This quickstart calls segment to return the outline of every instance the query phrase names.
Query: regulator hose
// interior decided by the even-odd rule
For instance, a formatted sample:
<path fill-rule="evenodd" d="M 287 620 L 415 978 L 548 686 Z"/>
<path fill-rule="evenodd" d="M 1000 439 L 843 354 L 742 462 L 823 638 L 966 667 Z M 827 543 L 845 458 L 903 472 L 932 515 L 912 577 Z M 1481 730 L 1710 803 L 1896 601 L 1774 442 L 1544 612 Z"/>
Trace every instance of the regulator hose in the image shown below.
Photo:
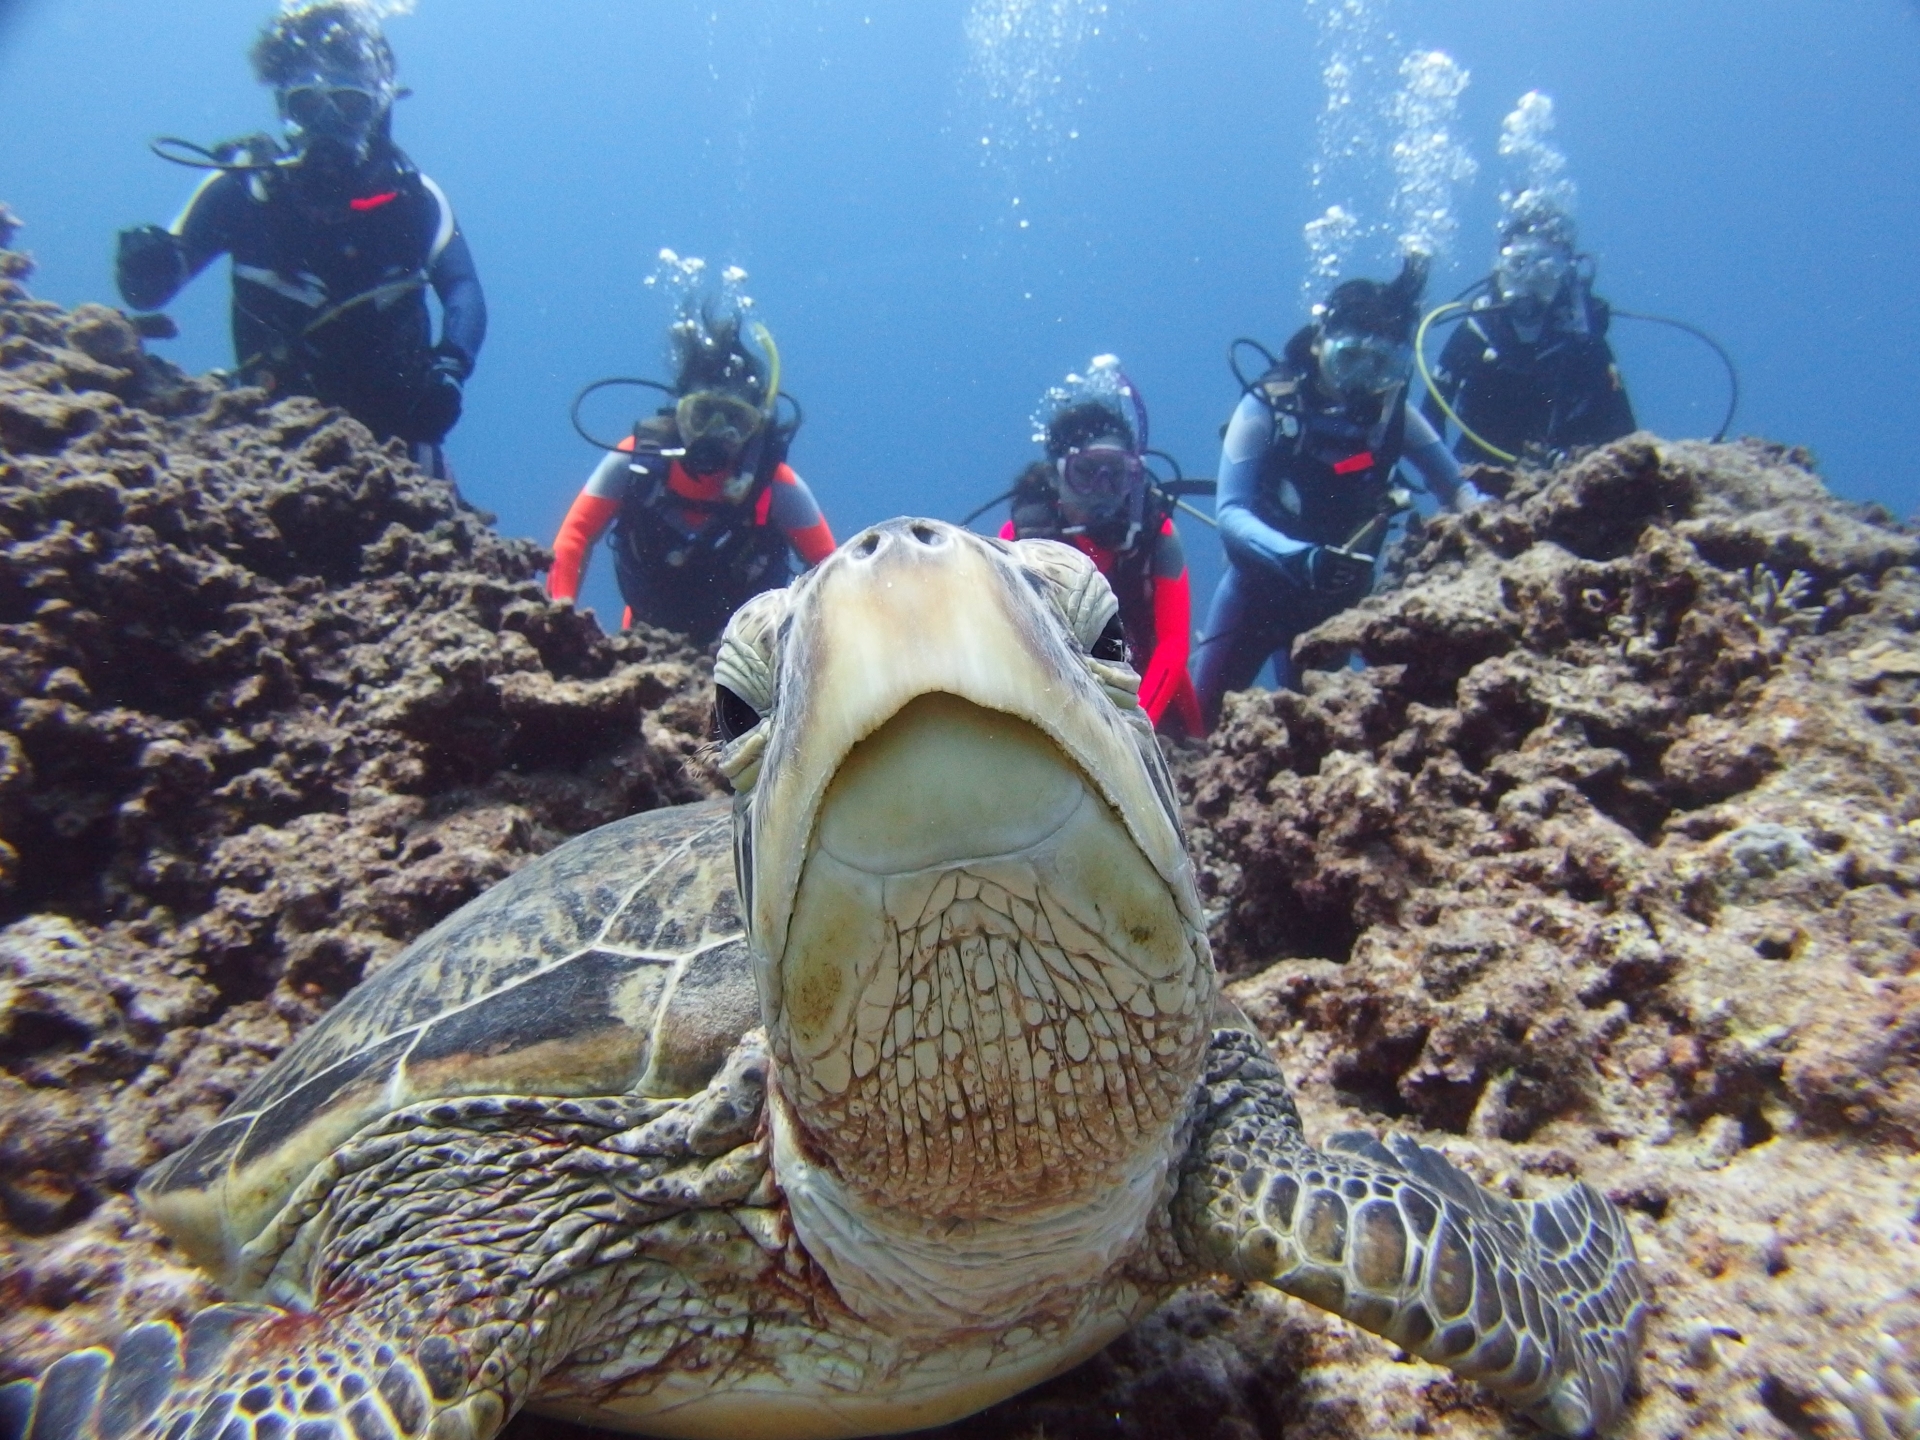
<path fill-rule="evenodd" d="M 252 146 L 245 141 L 227 142 L 217 151 L 176 136 L 161 136 L 149 141 L 149 151 L 162 160 L 191 169 L 237 173 L 267 172 L 282 168 L 287 163 L 286 156 L 262 162 L 253 158 Z M 242 153 L 249 157 L 243 161 L 226 157 Z"/>
<path fill-rule="evenodd" d="M 655 389 L 671 399 L 675 397 L 673 390 L 663 383 L 647 379 L 630 377 L 611 377 L 590 383 L 577 392 L 568 412 L 575 432 L 595 448 L 610 452 L 619 452 L 621 441 L 609 444 L 589 433 L 584 427 L 580 418 L 581 406 L 589 396 L 602 389 L 619 386 Z"/>
<path fill-rule="evenodd" d="M 1415 356 L 1422 382 L 1436 403 L 1463 435 L 1488 454 L 1507 463 L 1520 463 L 1518 457 L 1492 444 L 1469 427 L 1439 390 L 1426 358 L 1426 338 L 1433 324 L 1450 318 L 1459 319 L 1472 307 L 1464 298 L 1438 306 L 1423 318 L 1415 337 Z M 1697 338 L 1713 351 L 1726 370 L 1729 384 L 1728 404 L 1721 422 L 1708 443 L 1719 443 L 1725 439 L 1738 408 L 1741 390 L 1737 367 L 1728 351 L 1711 335 L 1690 323 L 1668 317 L 1613 308 L 1609 313 L 1615 317 L 1674 328 Z"/>
<path fill-rule="evenodd" d="M 1691 324 L 1674 318 L 1644 313 L 1615 309 L 1610 313 L 1620 318 L 1668 326 L 1693 336 L 1711 348 L 1726 369 L 1729 382 L 1729 399 L 1721 424 L 1711 438 L 1713 443 L 1723 441 L 1730 427 L 1740 402 L 1741 388 L 1737 368 L 1728 351 L 1710 334 Z"/>
<path fill-rule="evenodd" d="M 1423 318 L 1415 336 L 1414 354 L 1423 384 L 1448 419 L 1470 440 L 1491 456 L 1510 464 L 1519 464 L 1519 457 L 1492 444 L 1470 428 L 1441 393 L 1426 358 L 1426 340 L 1433 323 L 1457 312 L 1463 314 L 1471 308 L 1465 300 L 1455 300 L 1436 307 Z"/>

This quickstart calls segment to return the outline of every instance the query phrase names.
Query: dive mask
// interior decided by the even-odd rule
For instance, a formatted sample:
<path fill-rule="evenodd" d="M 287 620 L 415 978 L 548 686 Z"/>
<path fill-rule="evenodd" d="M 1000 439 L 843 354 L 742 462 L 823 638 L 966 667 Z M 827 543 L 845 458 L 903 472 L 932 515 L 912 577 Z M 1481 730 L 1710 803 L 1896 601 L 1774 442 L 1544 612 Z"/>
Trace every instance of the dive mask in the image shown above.
<path fill-rule="evenodd" d="M 1126 450 L 1109 445 L 1073 449 L 1059 462 L 1063 491 L 1076 499 L 1088 510 L 1097 514 L 1110 514 L 1117 510 L 1141 484 L 1143 467 L 1139 458 Z"/>
<path fill-rule="evenodd" d="M 309 131 L 369 128 L 382 108 L 383 98 L 379 94 L 358 86 L 311 84 L 288 90 L 282 96 L 281 105 L 287 118 Z"/>
<path fill-rule="evenodd" d="M 761 426 L 763 414 L 749 402 L 723 392 L 697 391 L 679 398 L 675 408 L 676 425 L 686 452 L 685 465 L 694 474 L 709 474 L 731 466 Z"/>
<path fill-rule="evenodd" d="M 1494 268 L 1494 282 L 1501 299 L 1509 304 L 1528 302 L 1545 309 L 1558 297 L 1572 270 L 1572 260 L 1565 248 L 1534 236 L 1521 236 L 1502 246 Z"/>
<path fill-rule="evenodd" d="M 1410 345 L 1373 334 L 1347 332 L 1325 334 L 1320 342 L 1318 362 L 1323 377 L 1330 388 L 1342 394 L 1381 394 L 1406 380 L 1412 366 L 1412 350 Z"/>
<path fill-rule="evenodd" d="M 354 84 L 339 84 L 317 79 L 281 90 L 277 98 L 284 121 L 306 142 L 326 141 L 358 154 L 363 153 L 376 124 L 391 102 L 387 90 Z"/>

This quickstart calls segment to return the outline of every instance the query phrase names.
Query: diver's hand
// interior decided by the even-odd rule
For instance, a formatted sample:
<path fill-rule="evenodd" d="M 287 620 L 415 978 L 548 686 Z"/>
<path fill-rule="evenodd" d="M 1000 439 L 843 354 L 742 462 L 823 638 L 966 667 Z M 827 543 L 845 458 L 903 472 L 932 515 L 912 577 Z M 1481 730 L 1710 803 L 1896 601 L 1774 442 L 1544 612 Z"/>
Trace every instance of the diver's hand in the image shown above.
<path fill-rule="evenodd" d="M 436 444 L 443 440 L 460 418 L 463 408 L 463 381 L 466 369 L 458 357 L 442 354 L 435 359 L 413 405 L 410 416 L 410 427 L 418 439 Z"/>
<path fill-rule="evenodd" d="M 148 224 L 121 231 L 117 240 L 116 279 L 123 298 L 136 310 L 154 310 L 170 301 L 188 279 L 186 261 L 178 238 L 161 226 Z"/>
<path fill-rule="evenodd" d="M 1374 571 L 1374 556 L 1361 555 L 1337 546 L 1320 545 L 1306 552 L 1305 567 L 1310 588 L 1320 593 L 1334 595 L 1354 593 L 1364 590 L 1371 584 Z"/>

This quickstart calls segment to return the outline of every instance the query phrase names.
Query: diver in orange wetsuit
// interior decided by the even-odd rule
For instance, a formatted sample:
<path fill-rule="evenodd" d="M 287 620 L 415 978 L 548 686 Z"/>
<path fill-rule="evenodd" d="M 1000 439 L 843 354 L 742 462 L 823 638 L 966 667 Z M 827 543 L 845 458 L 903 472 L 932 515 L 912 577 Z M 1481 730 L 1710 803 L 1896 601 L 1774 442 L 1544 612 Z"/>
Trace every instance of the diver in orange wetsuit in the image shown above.
<path fill-rule="evenodd" d="M 1048 538 L 1070 543 L 1090 558 L 1115 590 L 1132 661 L 1141 673 L 1140 703 L 1157 728 L 1196 736 L 1205 732 L 1187 669 L 1191 640 L 1191 594 L 1184 552 L 1175 524 L 1145 470 L 1146 414 L 1138 394 L 1111 355 L 1095 359 L 1086 377 L 1074 376 L 1047 397 L 1054 408 L 1043 433 L 1048 459 L 1030 465 L 1015 484 L 1011 516 L 999 533 L 1006 539 Z"/>
<path fill-rule="evenodd" d="M 571 506 L 554 543 L 548 590 L 554 601 L 575 602 L 591 548 L 611 523 L 618 584 L 627 607 L 623 626 L 640 622 L 684 634 L 699 646 L 713 642 L 734 610 L 756 593 L 786 584 L 792 572 L 789 551 L 807 568 L 830 555 L 836 544 L 812 492 L 785 461 L 792 430 L 776 424 L 777 354 L 764 327 L 752 326 L 754 346 L 737 318 L 700 315 L 677 321 L 671 336 L 677 367 L 674 405 L 637 424 L 634 432 L 601 462 Z"/>

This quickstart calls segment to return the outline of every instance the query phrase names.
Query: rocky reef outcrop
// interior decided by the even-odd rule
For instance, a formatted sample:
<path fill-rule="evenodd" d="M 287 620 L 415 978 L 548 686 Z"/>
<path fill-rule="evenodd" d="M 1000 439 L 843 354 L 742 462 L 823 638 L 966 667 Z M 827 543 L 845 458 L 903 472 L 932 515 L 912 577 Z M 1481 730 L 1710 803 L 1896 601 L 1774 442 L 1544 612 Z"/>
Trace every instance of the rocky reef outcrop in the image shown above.
<path fill-rule="evenodd" d="M 591 618 L 547 603 L 536 579 L 546 558 L 535 544 L 501 538 L 483 516 L 334 410 L 192 380 L 150 355 L 120 312 L 89 304 L 69 313 L 24 293 L 25 256 L 0 249 L 0 1370 L 29 1369 L 150 1309 L 182 1314 L 212 1293 L 138 1222 L 126 1193 L 141 1169 L 199 1132 L 309 1021 L 412 938 L 530 858 L 571 835 L 639 809 L 702 797 L 717 787 L 700 757 L 708 702 L 705 659 L 665 633 L 604 636 Z"/>

